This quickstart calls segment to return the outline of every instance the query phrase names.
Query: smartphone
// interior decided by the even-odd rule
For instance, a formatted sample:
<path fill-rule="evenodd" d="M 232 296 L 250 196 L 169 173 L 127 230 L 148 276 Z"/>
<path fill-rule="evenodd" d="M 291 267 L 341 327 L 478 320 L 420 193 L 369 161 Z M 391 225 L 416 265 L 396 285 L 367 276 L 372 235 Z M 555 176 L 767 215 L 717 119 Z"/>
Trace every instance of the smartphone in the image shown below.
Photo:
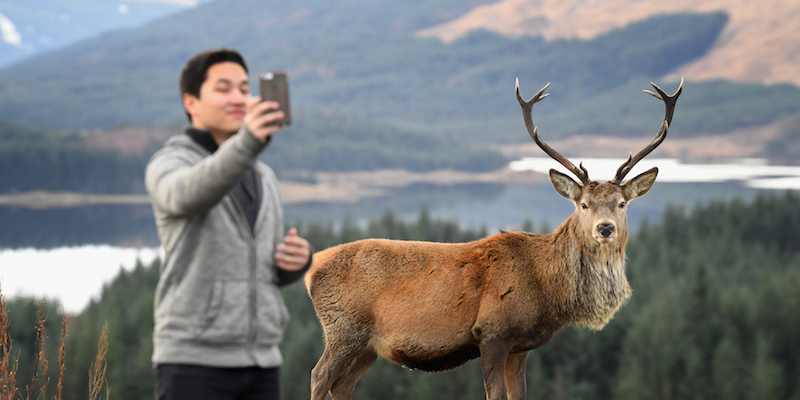
<path fill-rule="evenodd" d="M 290 107 L 288 82 L 286 73 L 282 71 L 263 71 L 259 73 L 260 89 L 260 95 L 263 101 L 269 100 L 278 102 L 280 106 L 279 108 L 284 114 L 284 118 L 274 123 L 277 125 L 290 125 L 292 120 Z"/>

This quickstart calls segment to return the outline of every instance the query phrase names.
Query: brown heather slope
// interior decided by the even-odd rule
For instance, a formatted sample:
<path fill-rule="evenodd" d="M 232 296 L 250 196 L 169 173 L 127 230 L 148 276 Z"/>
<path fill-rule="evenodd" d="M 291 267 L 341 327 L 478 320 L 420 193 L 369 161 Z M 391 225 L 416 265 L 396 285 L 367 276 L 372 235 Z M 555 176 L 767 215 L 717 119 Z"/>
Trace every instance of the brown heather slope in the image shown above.
<path fill-rule="evenodd" d="M 137 126 L 127 126 L 108 130 L 86 130 L 81 132 L 82 137 L 90 148 L 106 150 L 115 149 L 127 154 L 140 154 L 145 151 L 159 148 L 171 136 L 180 132 L 161 128 Z"/>
<path fill-rule="evenodd" d="M 792 83 L 800 86 L 800 0 L 666 0 L 501 0 L 495 3 L 480 6 L 449 22 L 417 32 L 420 36 L 437 37 L 446 42 L 450 42 L 474 29 L 486 29 L 510 36 L 541 35 L 547 39 L 566 38 L 591 38 L 616 28 L 660 14 L 688 12 L 698 13 L 724 11 L 729 15 L 730 20 L 718 41 L 707 56 L 673 72 L 671 77 L 683 76 L 690 80 L 726 79 L 769 84 L 778 83 Z"/>

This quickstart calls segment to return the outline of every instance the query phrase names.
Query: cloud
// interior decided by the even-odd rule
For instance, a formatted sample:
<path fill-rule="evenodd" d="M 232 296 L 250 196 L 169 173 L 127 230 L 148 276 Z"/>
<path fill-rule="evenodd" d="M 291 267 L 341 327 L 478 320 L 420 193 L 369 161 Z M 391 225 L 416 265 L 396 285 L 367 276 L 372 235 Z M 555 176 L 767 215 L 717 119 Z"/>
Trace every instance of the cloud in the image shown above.
<path fill-rule="evenodd" d="M 17 47 L 21 47 L 22 43 L 22 38 L 21 34 L 17 31 L 15 26 L 12 21 L 2 14 L 0 14 L 0 37 L 4 43 L 10 44 Z"/>

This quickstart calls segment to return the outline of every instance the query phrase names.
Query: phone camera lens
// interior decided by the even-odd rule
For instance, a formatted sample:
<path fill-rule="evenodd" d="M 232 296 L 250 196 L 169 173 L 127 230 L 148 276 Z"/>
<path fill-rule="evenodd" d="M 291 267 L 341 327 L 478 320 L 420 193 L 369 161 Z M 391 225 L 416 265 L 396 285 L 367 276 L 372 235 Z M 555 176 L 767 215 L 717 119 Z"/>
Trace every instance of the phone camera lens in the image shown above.
<path fill-rule="evenodd" d="M 271 80 L 274 78 L 274 74 L 271 72 L 266 72 L 262 74 L 262 78 L 266 80 Z"/>

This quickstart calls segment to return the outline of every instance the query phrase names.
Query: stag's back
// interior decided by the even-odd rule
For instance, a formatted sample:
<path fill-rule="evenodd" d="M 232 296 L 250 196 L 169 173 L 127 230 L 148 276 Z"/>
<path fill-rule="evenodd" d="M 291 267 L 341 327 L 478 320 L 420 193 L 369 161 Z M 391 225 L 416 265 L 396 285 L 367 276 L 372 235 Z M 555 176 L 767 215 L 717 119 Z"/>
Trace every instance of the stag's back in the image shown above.
<path fill-rule="evenodd" d="M 333 247 L 314 254 L 314 263 L 305 278 L 306 286 L 321 319 L 331 311 L 337 311 L 346 304 L 350 313 L 362 312 L 372 320 L 375 308 L 381 310 L 380 314 L 394 314 L 394 310 L 414 310 L 429 309 L 437 304 L 449 304 L 454 292 L 467 287 L 479 286 L 484 266 L 473 260 L 476 242 L 457 244 L 376 239 L 367 239 Z M 325 309 L 334 304 L 337 310 Z M 416 312 L 414 316 L 418 317 L 424 313 Z"/>
<path fill-rule="evenodd" d="M 305 277 L 306 286 L 312 299 L 332 296 L 365 297 L 378 294 L 382 297 L 389 297 L 386 293 L 394 293 L 403 297 L 418 297 L 423 293 L 429 300 L 438 293 L 451 295 L 464 288 L 470 288 L 474 291 L 500 281 L 517 282 L 536 278 L 519 276 L 519 274 L 536 274 L 538 268 L 533 264 L 547 264 L 552 256 L 550 251 L 541 251 L 553 247 L 542 243 L 548 235 L 541 236 L 522 233 L 504 233 L 487 238 L 467 243 L 443 243 L 378 239 L 366 239 L 329 248 L 314 254 L 314 263 Z"/>

